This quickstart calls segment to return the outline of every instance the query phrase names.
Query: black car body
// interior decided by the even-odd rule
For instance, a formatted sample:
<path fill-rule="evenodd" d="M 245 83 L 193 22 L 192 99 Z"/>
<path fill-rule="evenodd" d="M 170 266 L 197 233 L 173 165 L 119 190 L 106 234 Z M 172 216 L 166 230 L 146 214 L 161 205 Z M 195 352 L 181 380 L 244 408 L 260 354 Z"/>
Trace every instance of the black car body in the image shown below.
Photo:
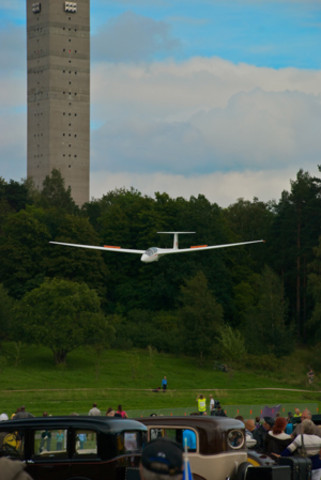
<path fill-rule="evenodd" d="M 147 428 L 138 421 L 119 418 L 80 416 L 62 416 L 60 417 L 40 417 L 6 421 L 0 422 L 0 454 L 19 459 L 26 463 L 26 470 L 34 480 L 100 480 L 104 478 L 121 480 L 127 478 L 136 477 L 142 449 L 147 440 Z"/>

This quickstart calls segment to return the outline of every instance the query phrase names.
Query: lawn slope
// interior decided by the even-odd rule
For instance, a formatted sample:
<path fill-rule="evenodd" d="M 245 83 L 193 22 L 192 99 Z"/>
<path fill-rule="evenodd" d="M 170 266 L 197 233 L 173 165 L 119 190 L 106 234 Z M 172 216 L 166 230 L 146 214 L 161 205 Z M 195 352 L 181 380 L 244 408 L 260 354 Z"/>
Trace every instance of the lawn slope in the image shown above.
<path fill-rule="evenodd" d="M 285 411 L 295 405 L 303 407 L 308 406 L 315 412 L 319 408 L 320 387 L 317 382 L 312 386 L 307 386 L 304 368 L 291 372 L 289 365 L 294 365 L 291 357 L 282 363 L 282 367 L 273 372 L 265 371 L 234 370 L 224 373 L 214 368 L 214 362 L 209 361 L 201 365 L 194 359 L 161 354 L 151 349 L 123 351 L 117 350 L 108 350 L 98 355 L 89 348 L 78 349 L 68 356 L 66 366 L 55 366 L 49 349 L 36 346 L 23 346 L 18 350 L 14 344 L 4 344 L 2 348 L 0 371 L 1 386 L 0 405 L 0 412 L 12 413 L 22 404 L 35 415 L 40 415 L 46 410 L 52 415 L 76 413 L 87 413 L 93 402 L 97 402 L 103 412 L 110 406 L 115 408 L 120 402 L 131 416 L 147 415 L 152 412 L 174 414 L 188 414 L 195 410 L 196 406 L 195 398 L 198 393 L 203 393 L 207 396 L 211 393 L 220 400 L 230 415 L 240 413 L 247 416 L 258 414 L 262 405 L 275 405 L 281 403 Z M 168 377 L 168 390 L 165 394 L 152 392 L 159 386 L 164 375 Z"/>

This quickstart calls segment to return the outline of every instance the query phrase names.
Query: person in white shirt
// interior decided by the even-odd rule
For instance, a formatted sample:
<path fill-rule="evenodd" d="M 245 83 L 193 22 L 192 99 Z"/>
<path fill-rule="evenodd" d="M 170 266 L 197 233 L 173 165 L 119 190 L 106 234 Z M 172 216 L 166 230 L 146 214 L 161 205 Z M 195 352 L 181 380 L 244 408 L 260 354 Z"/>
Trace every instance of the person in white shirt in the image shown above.
<path fill-rule="evenodd" d="M 210 400 L 209 404 L 210 408 L 210 415 L 214 416 L 215 405 L 215 401 L 213 397 L 214 396 L 210 394 L 209 396 Z"/>
<path fill-rule="evenodd" d="M 88 415 L 91 416 L 101 416 L 101 412 L 99 408 L 97 408 L 97 404 L 95 402 L 92 406 L 92 407 L 89 411 Z"/>

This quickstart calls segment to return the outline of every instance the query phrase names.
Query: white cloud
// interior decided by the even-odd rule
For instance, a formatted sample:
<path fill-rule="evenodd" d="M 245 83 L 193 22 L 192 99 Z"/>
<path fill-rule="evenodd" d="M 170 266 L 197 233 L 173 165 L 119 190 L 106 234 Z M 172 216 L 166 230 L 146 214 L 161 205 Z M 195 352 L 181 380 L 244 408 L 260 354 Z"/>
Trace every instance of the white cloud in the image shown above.
<path fill-rule="evenodd" d="M 112 172 L 150 173 L 158 172 L 188 176 L 206 173 L 251 170 L 256 171 L 284 169 L 290 166 L 297 169 L 319 163 L 320 145 L 318 130 L 321 123 L 321 72 L 290 69 L 275 70 L 255 67 L 243 64 L 237 65 L 216 58 L 210 59 L 195 58 L 181 63 L 169 62 L 155 62 L 148 65 L 102 64 L 93 70 L 92 110 L 101 125 L 92 134 L 92 171 L 105 169 Z"/>
<path fill-rule="evenodd" d="M 321 71 L 258 68 L 244 64 L 236 65 L 218 58 L 194 58 L 183 62 L 168 61 L 136 64 L 120 63 L 93 64 L 91 80 L 92 91 L 91 104 L 91 116 L 94 127 L 91 138 L 91 195 L 97 198 L 115 188 L 134 186 L 144 194 L 153 195 L 155 191 L 168 192 L 172 197 L 203 194 L 223 207 L 241 197 L 251 200 L 255 196 L 264 201 L 279 199 L 282 190 L 290 188 L 290 178 L 294 178 L 300 168 L 312 172 L 320 162 L 321 88 Z M 26 88 L 25 77 L 11 70 L 10 76 L 0 79 L 0 126 L 1 176 L 18 180 L 26 175 L 26 113 L 19 110 L 26 105 Z"/>
<path fill-rule="evenodd" d="M 230 62 L 215 58 L 210 59 L 194 58 L 184 62 L 167 61 L 133 65 L 123 64 L 102 63 L 93 67 L 92 72 L 92 107 L 96 116 L 107 121 L 130 116 L 162 118 L 177 120 L 184 120 L 193 113 L 203 110 L 207 111 L 214 108 L 225 108 L 232 96 L 241 92 L 250 92 L 258 88 L 266 92 L 279 92 L 296 91 L 308 94 L 320 95 L 321 72 L 291 69 L 276 70 L 251 66 L 244 64 L 235 65 Z"/>
<path fill-rule="evenodd" d="M 173 198 L 182 197 L 188 199 L 192 196 L 204 195 L 208 200 L 222 207 L 226 207 L 234 203 L 240 198 L 251 201 L 256 197 L 261 201 L 266 202 L 273 200 L 279 201 L 283 190 L 290 191 L 290 180 L 295 180 L 297 169 L 289 167 L 282 170 L 231 172 L 224 173 L 220 172 L 206 175 L 196 175 L 188 177 L 183 175 L 176 175 L 159 173 L 147 174 L 114 173 L 107 170 L 91 173 L 91 197 L 96 199 L 110 191 L 119 188 L 135 188 L 143 194 L 153 197 L 156 192 L 166 192 Z M 309 169 L 310 175 L 318 173 L 312 164 Z"/>

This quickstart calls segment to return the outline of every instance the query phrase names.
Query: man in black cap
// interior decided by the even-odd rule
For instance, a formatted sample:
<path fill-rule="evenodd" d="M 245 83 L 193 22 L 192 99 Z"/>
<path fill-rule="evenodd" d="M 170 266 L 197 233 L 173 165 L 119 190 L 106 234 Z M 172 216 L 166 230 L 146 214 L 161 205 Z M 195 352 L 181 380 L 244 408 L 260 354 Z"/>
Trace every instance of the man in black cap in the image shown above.
<path fill-rule="evenodd" d="M 256 441 L 257 442 L 254 448 L 256 451 L 260 452 L 264 452 L 265 446 L 265 439 L 268 431 L 271 430 L 274 424 L 274 419 L 271 417 L 264 417 L 263 420 L 263 424 L 258 427 L 257 429 L 252 432 L 253 433 L 253 437 Z"/>
<path fill-rule="evenodd" d="M 216 402 L 214 416 L 217 416 L 226 417 L 226 415 L 220 403 L 221 402 Z"/>
<path fill-rule="evenodd" d="M 176 443 L 165 438 L 160 438 L 148 443 L 143 450 L 141 459 L 140 470 L 140 475 L 142 480 L 165 480 L 170 477 L 173 480 L 182 480 L 183 472 L 183 456 L 181 447 Z"/>

